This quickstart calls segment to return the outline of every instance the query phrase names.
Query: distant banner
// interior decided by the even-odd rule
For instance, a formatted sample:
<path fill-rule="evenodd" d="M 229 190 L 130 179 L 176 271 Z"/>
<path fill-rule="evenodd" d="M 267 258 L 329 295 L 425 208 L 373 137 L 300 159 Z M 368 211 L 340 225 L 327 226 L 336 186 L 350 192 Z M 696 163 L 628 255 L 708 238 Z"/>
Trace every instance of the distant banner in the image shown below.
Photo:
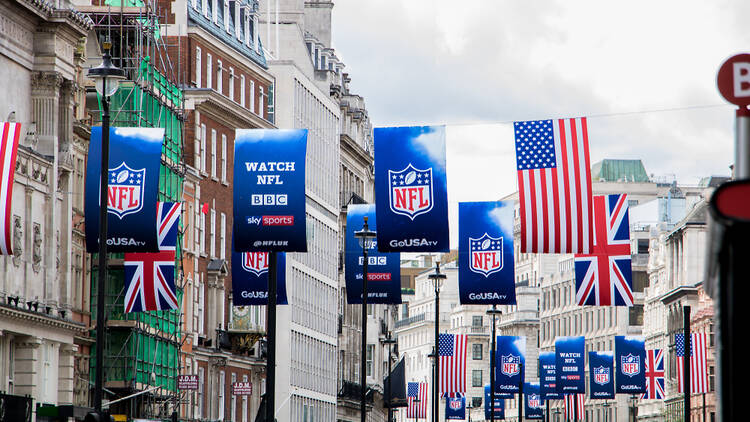
<path fill-rule="evenodd" d="M 16 166 L 17 154 L 18 147 L 21 134 L 21 123 L 0 122 L 0 235 L 0 255 L 8 255 L 13 254 L 12 247 L 12 239 L 11 206 L 13 190 L 13 184 Z"/>
<path fill-rule="evenodd" d="M 164 135 L 164 128 L 119 128 L 111 127 L 109 137 L 109 162 L 107 170 L 108 184 L 107 252 L 159 252 L 157 233 L 155 228 L 157 217 L 157 199 L 162 146 Z M 91 253 L 99 251 L 99 228 L 102 127 L 92 127 L 87 163 L 84 204 L 86 244 L 87 252 Z"/>
<path fill-rule="evenodd" d="M 378 249 L 383 252 L 449 252 L 448 208 L 446 174 L 445 126 L 424 126 L 422 127 L 407 127 L 375 128 L 374 133 L 375 155 L 375 179 L 376 207 L 380 228 L 377 233 Z"/>
<path fill-rule="evenodd" d="M 490 385 L 485 385 L 484 390 L 484 398 L 485 420 L 490 420 L 492 415 L 491 414 L 490 403 L 492 402 L 494 407 L 494 420 L 500 420 L 505 419 L 505 399 L 500 394 L 496 392 L 494 401 L 490 400 L 491 392 Z"/>
<path fill-rule="evenodd" d="M 543 419 L 544 415 L 544 400 L 540 393 L 540 384 L 536 382 L 527 382 L 524 386 L 524 393 L 525 415 L 526 419 Z"/>
<path fill-rule="evenodd" d="M 633 394 L 646 392 L 645 362 L 646 360 L 645 341 L 643 337 L 637 336 L 615 336 L 615 357 L 617 366 L 616 389 L 617 393 Z"/>
<path fill-rule="evenodd" d="M 445 420 L 465 420 L 466 416 L 466 397 L 447 397 L 446 401 Z"/>
<path fill-rule="evenodd" d="M 307 226 L 306 222 L 305 169 L 307 129 L 284 130 L 278 129 L 236 129 L 234 168 L 234 201 L 233 205 L 234 221 L 233 228 L 234 250 L 238 252 L 266 252 L 270 251 L 307 252 L 306 234 Z"/>
<path fill-rule="evenodd" d="M 614 384 L 614 379 L 613 356 L 611 352 L 607 352 L 589 351 L 589 358 L 590 390 L 590 399 L 615 399 Z"/>
<path fill-rule="evenodd" d="M 578 336 L 574 337 L 557 337 L 555 343 L 557 391 L 564 394 L 585 393 L 585 340 L 583 336 Z"/>
<path fill-rule="evenodd" d="M 526 337 L 516 336 L 497 336 L 495 379 L 495 390 L 499 392 L 510 393 L 515 393 L 519 391 L 520 385 L 524 382 L 526 341 Z"/>
<path fill-rule="evenodd" d="M 370 231 L 377 231 L 375 205 L 369 204 L 350 204 L 347 208 L 347 217 L 345 253 L 345 276 L 347 291 L 347 304 L 362 304 L 363 256 L 363 250 L 359 240 L 355 236 L 355 232 L 362 230 L 364 217 L 368 216 L 368 226 Z M 375 304 L 401 304 L 400 253 L 382 253 L 377 250 L 377 241 L 373 239 L 373 244 L 368 250 L 368 303 Z"/>
<path fill-rule="evenodd" d="M 268 274 L 269 252 L 232 252 L 232 286 L 233 306 L 268 305 Z M 286 253 L 277 253 L 277 298 L 276 303 L 280 305 L 288 305 L 286 290 Z"/>
<path fill-rule="evenodd" d="M 539 352 L 539 363 L 540 393 L 545 400 L 563 400 L 563 394 L 557 392 L 556 385 L 556 377 L 555 352 Z"/>
<path fill-rule="evenodd" d="M 514 201 L 497 201 L 493 202 L 459 202 L 459 280 L 460 302 L 464 304 L 516 304 L 515 288 L 513 232 L 514 224 Z"/>

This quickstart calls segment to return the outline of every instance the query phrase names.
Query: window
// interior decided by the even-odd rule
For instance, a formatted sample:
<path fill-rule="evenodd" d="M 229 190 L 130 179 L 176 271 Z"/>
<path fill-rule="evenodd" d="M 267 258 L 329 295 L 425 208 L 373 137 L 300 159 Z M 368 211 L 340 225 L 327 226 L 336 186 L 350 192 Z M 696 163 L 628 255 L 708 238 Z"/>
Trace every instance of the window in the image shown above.
<path fill-rule="evenodd" d="M 194 10 L 197 10 L 197 0 L 191 0 L 191 4 Z"/>
<path fill-rule="evenodd" d="M 472 359 L 475 360 L 482 360 L 483 358 L 483 345 L 480 343 L 476 343 L 472 345 Z"/>
<path fill-rule="evenodd" d="M 240 3 L 239 1 L 235 1 L 234 13 L 233 20 L 234 18 L 235 30 L 235 36 L 239 41 L 241 38 L 241 31 L 240 10 Z"/>
<path fill-rule="evenodd" d="M 209 11 L 208 4 L 208 0 L 201 0 L 202 4 L 202 12 L 204 17 L 209 18 Z"/>
<path fill-rule="evenodd" d="M 246 81 L 245 76 L 243 73 L 240 77 L 240 105 L 245 108 L 246 100 L 245 98 L 246 94 L 246 85 L 245 87 Z"/>
<path fill-rule="evenodd" d="M 223 69 L 221 60 L 217 60 L 217 82 L 216 86 L 217 86 L 216 90 L 221 94 L 223 94 L 223 82 L 222 73 Z"/>
<path fill-rule="evenodd" d="M 231 410 L 230 408 L 231 421 L 236 421 L 236 395 L 232 394 L 231 397 Z M 233 386 L 237 381 L 237 374 L 233 372 L 231 374 L 231 380 Z"/>
<path fill-rule="evenodd" d="M 483 317 L 480 315 L 474 315 L 472 318 L 472 326 L 475 327 L 481 327 L 483 323 Z"/>
<path fill-rule="evenodd" d="M 217 175 L 217 134 L 216 130 L 212 129 L 211 132 L 211 172 L 210 170 L 211 177 L 215 179 Z"/>
<path fill-rule="evenodd" d="M 255 104 L 255 81 L 251 80 L 250 83 L 250 94 L 249 101 L 250 111 L 254 113 L 256 109 Z"/>
<path fill-rule="evenodd" d="M 200 367 L 198 369 L 198 414 L 197 416 L 201 418 L 204 417 L 204 404 L 203 406 L 204 400 L 203 396 L 204 394 L 204 368 Z"/>
<path fill-rule="evenodd" d="M 225 415 L 225 399 L 224 401 L 226 387 L 225 382 L 225 374 L 224 370 L 219 372 L 218 399 L 218 415 L 219 419 L 223 420 Z"/>
<path fill-rule="evenodd" d="M 221 179 L 222 183 L 227 183 L 227 136 L 224 134 L 222 134 L 221 145 L 221 159 L 220 157 L 221 165 Z"/>
<path fill-rule="evenodd" d="M 219 25 L 218 16 L 218 0 L 212 0 L 212 18 L 213 22 L 217 25 Z M 209 0 L 204 0 L 207 1 Z"/>
<path fill-rule="evenodd" d="M 223 14 L 224 26 L 227 33 L 231 33 L 230 24 L 230 15 L 229 4 L 229 0 L 224 0 L 223 5 L 224 5 L 223 10 Z"/>
<path fill-rule="evenodd" d="M 244 38 L 245 36 L 244 42 L 247 47 L 251 46 L 250 45 L 250 15 L 246 12 L 245 11 L 244 20 Z"/>
<path fill-rule="evenodd" d="M 205 235 L 205 226 L 206 222 L 205 220 L 206 214 L 202 212 L 202 208 L 201 210 L 200 219 L 200 253 L 204 256 L 206 252 Z"/>
<path fill-rule="evenodd" d="M 201 124 L 200 137 L 200 148 L 199 146 L 200 161 L 197 167 L 201 172 L 205 173 L 206 169 L 206 162 L 207 136 L 206 138 L 207 133 L 207 129 L 205 124 Z"/>
<path fill-rule="evenodd" d="M 216 210 L 211 208 L 210 216 L 211 220 L 210 222 L 211 226 L 210 233 L 210 242 L 209 246 L 210 250 L 210 257 L 213 258 L 215 257 L 216 247 Z"/>
<path fill-rule="evenodd" d="M 206 59 L 206 88 L 213 88 L 213 80 L 212 59 L 212 55 L 208 53 L 207 52 Z"/>
<path fill-rule="evenodd" d="M 264 116 L 264 112 L 263 111 L 265 107 L 265 99 L 264 90 L 263 86 L 259 86 L 258 90 L 259 92 L 259 101 L 258 116 L 262 117 Z"/>
<path fill-rule="evenodd" d="M 715 391 L 715 365 L 714 367 L 713 365 L 708 367 L 709 389 L 710 393 Z"/>
<path fill-rule="evenodd" d="M 472 408 L 478 408 L 482 406 L 482 397 L 472 397 L 471 404 L 472 404 Z"/>
<path fill-rule="evenodd" d="M 252 19 L 253 19 L 251 31 L 252 31 L 253 42 L 255 50 L 258 54 L 260 51 L 260 46 L 258 28 L 258 19 L 257 15 L 253 15 Z"/>
<path fill-rule="evenodd" d="M 475 387 L 483 387 L 482 376 L 482 370 L 472 370 L 472 386 Z"/>
<path fill-rule="evenodd" d="M 643 305 L 635 305 L 628 308 L 629 312 L 629 325 L 636 326 L 643 325 Z"/>
<path fill-rule="evenodd" d="M 196 87 L 200 88 L 201 86 L 202 80 L 201 75 L 202 77 L 202 69 L 201 56 L 202 52 L 200 47 L 196 47 L 195 71 L 195 81 Z"/>
<path fill-rule="evenodd" d="M 373 376 L 373 367 L 374 349 L 375 345 L 369 344 L 367 346 L 366 368 L 366 374 L 369 378 Z"/>
<path fill-rule="evenodd" d="M 242 407 L 242 422 L 248 422 L 248 399 L 247 395 L 244 395 L 242 399 L 243 402 Z M 247 383 L 248 381 L 248 377 L 247 375 L 243 375 L 243 379 L 242 377 L 243 382 Z"/>
<path fill-rule="evenodd" d="M 229 73 L 228 88 L 229 93 L 228 95 L 230 99 L 234 101 L 235 100 L 234 95 L 235 75 L 234 70 L 231 66 L 229 69 Z"/>
<path fill-rule="evenodd" d="M 226 259 L 226 214 L 222 212 L 220 216 L 220 256 L 218 256 L 222 259 Z"/>

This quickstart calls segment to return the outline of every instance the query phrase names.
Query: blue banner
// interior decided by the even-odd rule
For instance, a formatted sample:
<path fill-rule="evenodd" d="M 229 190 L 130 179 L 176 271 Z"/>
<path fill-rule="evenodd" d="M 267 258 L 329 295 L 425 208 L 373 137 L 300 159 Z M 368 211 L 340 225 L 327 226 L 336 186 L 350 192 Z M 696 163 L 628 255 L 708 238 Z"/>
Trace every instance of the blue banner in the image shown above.
<path fill-rule="evenodd" d="M 376 207 L 380 228 L 377 233 L 378 249 L 383 252 L 449 252 L 448 210 L 446 168 L 445 126 L 414 127 L 375 128 L 374 133 L 374 151 Z"/>
<path fill-rule="evenodd" d="M 516 304 L 515 289 L 513 232 L 514 222 L 514 201 L 498 201 L 494 202 L 459 202 L 459 280 L 460 302 L 464 304 Z"/>
<path fill-rule="evenodd" d="M 447 397 L 446 399 L 445 420 L 465 420 L 466 397 Z"/>
<path fill-rule="evenodd" d="M 563 400 L 563 395 L 557 392 L 556 385 L 556 377 L 555 352 L 541 352 L 539 355 L 539 367 L 540 389 L 540 393 L 545 400 Z"/>
<path fill-rule="evenodd" d="M 536 382 L 529 382 L 524 384 L 524 389 L 525 419 L 543 419 L 545 402 L 540 393 L 540 384 Z"/>
<path fill-rule="evenodd" d="M 232 288 L 233 306 L 268 305 L 268 274 L 269 252 L 238 252 L 232 251 Z M 286 253 L 277 253 L 277 305 L 287 305 L 286 284 Z"/>
<path fill-rule="evenodd" d="M 108 252 L 159 252 L 156 223 L 157 217 L 157 200 L 161 155 L 164 132 L 164 128 L 119 128 L 111 127 L 109 137 L 108 190 L 107 241 Z M 91 253 L 99 251 L 99 228 L 102 127 L 92 127 L 87 163 L 85 190 L 85 228 L 87 252 Z"/>
<path fill-rule="evenodd" d="M 617 368 L 616 379 L 616 392 L 629 394 L 646 393 L 645 364 L 646 360 L 645 341 L 643 337 L 635 336 L 615 336 L 615 356 Z"/>
<path fill-rule="evenodd" d="M 497 420 L 505 419 L 505 398 L 500 393 L 496 392 L 494 402 L 494 419 Z M 491 402 L 490 397 L 491 393 L 490 389 L 490 385 L 485 385 L 484 390 L 484 398 L 485 420 L 490 420 L 491 416 L 491 412 L 490 405 Z"/>
<path fill-rule="evenodd" d="M 515 393 L 519 391 L 520 385 L 524 382 L 525 364 L 526 337 L 516 336 L 497 336 L 496 354 L 495 383 L 495 391 L 506 393 Z"/>
<path fill-rule="evenodd" d="M 347 294 L 347 304 L 362 304 L 363 256 L 363 248 L 354 233 L 363 229 L 364 216 L 368 216 L 368 226 L 370 231 L 377 231 L 375 209 L 375 205 L 369 204 L 352 204 L 347 207 L 347 214 L 345 246 L 345 275 Z M 401 304 L 400 253 L 382 253 L 377 250 L 377 242 L 374 238 L 368 252 L 368 303 L 379 304 Z"/>
<path fill-rule="evenodd" d="M 556 379 L 558 393 L 570 394 L 575 393 L 585 393 L 585 340 L 583 336 L 577 336 L 573 337 L 557 337 L 555 341 L 556 373 L 557 381 Z"/>
<path fill-rule="evenodd" d="M 263 252 L 274 251 L 307 252 L 306 233 L 305 158 L 306 154 L 307 129 L 288 130 L 272 129 L 236 129 L 234 168 L 233 228 L 234 250 L 238 252 Z"/>
<path fill-rule="evenodd" d="M 611 352 L 605 352 L 589 351 L 590 391 L 590 399 L 615 399 L 614 384 L 614 379 L 613 356 Z"/>

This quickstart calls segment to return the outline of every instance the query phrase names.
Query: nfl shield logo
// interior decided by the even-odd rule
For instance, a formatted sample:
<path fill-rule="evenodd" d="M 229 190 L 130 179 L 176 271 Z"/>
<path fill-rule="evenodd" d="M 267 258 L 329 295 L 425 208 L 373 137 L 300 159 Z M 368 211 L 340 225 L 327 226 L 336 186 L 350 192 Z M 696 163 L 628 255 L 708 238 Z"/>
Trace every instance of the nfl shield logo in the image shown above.
<path fill-rule="evenodd" d="M 143 200 L 146 171 L 145 169 L 135 170 L 131 169 L 123 162 L 117 167 L 108 171 L 109 175 L 108 188 L 108 212 L 116 215 L 121 219 L 126 215 L 139 212 L 143 206 Z"/>
<path fill-rule="evenodd" d="M 510 354 L 509 355 L 501 357 L 501 373 L 507 376 L 514 376 L 520 373 L 520 365 L 521 363 L 520 356 L 514 356 Z"/>
<path fill-rule="evenodd" d="M 596 384 L 603 385 L 610 383 L 610 369 L 602 366 L 598 367 L 594 368 L 594 381 Z"/>
<path fill-rule="evenodd" d="M 462 402 L 460 398 L 458 399 L 450 399 L 450 408 L 454 410 L 459 410 L 461 407 Z"/>
<path fill-rule="evenodd" d="M 407 167 L 400 171 L 388 171 L 389 179 L 389 194 L 390 208 L 394 213 L 406 216 L 413 220 L 417 216 L 429 212 L 433 206 L 433 198 L 432 167 L 425 170 L 416 169 L 410 163 Z"/>
<path fill-rule="evenodd" d="M 268 268 L 268 252 L 246 252 L 242 254 L 242 268 L 247 271 L 259 276 L 267 272 Z"/>
<path fill-rule="evenodd" d="M 541 406 L 541 400 L 539 395 L 537 394 L 530 394 L 529 397 L 529 407 L 532 408 L 540 408 Z"/>
<path fill-rule="evenodd" d="M 622 356 L 621 359 L 622 372 L 623 374 L 631 377 L 637 375 L 640 371 L 640 360 L 639 356 L 629 354 L 626 356 Z"/>
<path fill-rule="evenodd" d="M 492 273 L 499 271 L 503 268 L 503 237 L 493 238 L 486 233 L 479 238 L 473 238 L 469 237 L 469 241 L 470 245 L 469 250 L 470 270 L 488 277 Z"/>

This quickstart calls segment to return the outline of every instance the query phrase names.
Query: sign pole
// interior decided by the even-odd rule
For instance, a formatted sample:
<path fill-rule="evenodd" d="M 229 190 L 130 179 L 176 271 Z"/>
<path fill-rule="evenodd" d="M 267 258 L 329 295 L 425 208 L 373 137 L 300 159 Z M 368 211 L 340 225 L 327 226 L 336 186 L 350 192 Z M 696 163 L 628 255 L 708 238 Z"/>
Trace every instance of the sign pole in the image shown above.
<path fill-rule="evenodd" d="M 486 312 L 492 316 L 491 340 L 490 361 L 490 400 L 491 406 L 490 421 L 495 422 L 495 412 L 494 408 L 495 398 L 495 379 L 496 357 L 496 315 L 502 314 L 502 311 L 498 310 L 495 304 L 493 304 L 491 309 Z"/>
<path fill-rule="evenodd" d="M 276 313 L 277 291 L 277 252 L 269 252 L 268 275 L 267 333 L 267 355 L 266 378 L 266 403 L 265 414 L 267 422 L 275 422 L 275 389 L 276 341 Z"/>
<path fill-rule="evenodd" d="M 361 328 L 361 346 L 360 369 L 360 417 L 361 422 L 366 422 L 366 395 L 367 391 L 366 376 L 367 331 L 367 310 L 368 288 L 368 251 L 372 245 L 372 241 L 376 236 L 375 232 L 369 230 L 368 217 L 364 216 L 362 230 L 355 232 L 355 236 L 359 241 L 362 247 L 363 262 L 362 263 L 363 272 L 362 289 Z"/>
<path fill-rule="evenodd" d="M 523 376 L 524 372 L 524 365 L 522 362 L 520 365 L 521 377 L 519 377 L 519 391 L 518 420 L 519 422 L 523 420 L 523 409 L 524 405 L 523 392 L 523 381 L 525 377 Z"/>
<path fill-rule="evenodd" d="M 690 405 L 691 383 L 690 364 L 692 348 L 690 321 L 691 307 L 687 305 L 683 306 L 684 342 L 683 376 L 684 404 L 684 422 L 690 422 Z"/>

